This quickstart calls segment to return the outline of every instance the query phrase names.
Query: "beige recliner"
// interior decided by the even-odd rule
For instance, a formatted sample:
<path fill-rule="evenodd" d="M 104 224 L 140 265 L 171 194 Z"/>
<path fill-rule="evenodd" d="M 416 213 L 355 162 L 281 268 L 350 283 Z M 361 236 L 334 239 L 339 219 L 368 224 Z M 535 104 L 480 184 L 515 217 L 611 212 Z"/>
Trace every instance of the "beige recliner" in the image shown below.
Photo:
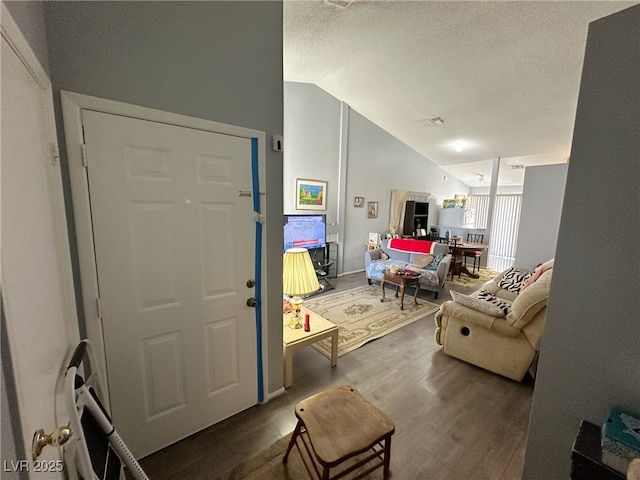
<path fill-rule="evenodd" d="M 444 302 L 435 316 L 437 328 L 435 334 L 436 342 L 443 346 L 444 353 L 517 381 L 521 381 L 528 371 L 535 378 L 539 348 L 544 327 L 547 301 L 549 294 L 552 270 L 547 270 L 535 282 L 517 294 L 499 287 L 494 280 L 482 288 L 511 305 L 511 311 L 504 317 L 497 317 L 452 301 Z M 477 296 L 479 291 L 469 296 Z"/>

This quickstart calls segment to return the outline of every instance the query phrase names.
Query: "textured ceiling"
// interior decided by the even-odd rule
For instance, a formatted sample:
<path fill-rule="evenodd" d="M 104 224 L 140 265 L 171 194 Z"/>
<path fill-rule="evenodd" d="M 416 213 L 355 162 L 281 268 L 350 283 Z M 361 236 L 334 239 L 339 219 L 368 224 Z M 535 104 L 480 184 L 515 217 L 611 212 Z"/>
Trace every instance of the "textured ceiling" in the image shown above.
<path fill-rule="evenodd" d="M 313 83 L 350 106 L 376 124 L 471 186 L 487 186 L 492 158 L 503 157 L 504 163 L 527 165 L 564 162 L 569 157 L 588 23 L 639 2 L 551 1 L 373 1 L 355 0 L 345 9 L 321 0 L 284 0 L 284 69 L 286 81 Z M 499 177 L 502 184 L 521 184 L 522 172 L 509 168 Z M 436 125 L 428 121 L 434 117 L 442 117 L 444 125 Z M 464 148 L 460 153 L 454 149 L 456 142 L 461 142 Z M 479 182 L 479 174 L 485 175 L 485 182 Z"/>

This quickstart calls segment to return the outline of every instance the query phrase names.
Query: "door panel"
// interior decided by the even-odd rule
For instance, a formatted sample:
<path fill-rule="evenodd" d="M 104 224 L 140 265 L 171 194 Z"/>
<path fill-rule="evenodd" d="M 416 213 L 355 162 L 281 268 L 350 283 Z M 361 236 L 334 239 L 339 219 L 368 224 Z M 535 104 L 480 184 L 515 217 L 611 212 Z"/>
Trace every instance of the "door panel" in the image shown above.
<path fill-rule="evenodd" d="M 238 331 L 237 318 L 232 318 L 211 322 L 207 325 L 206 336 L 207 343 L 206 347 L 208 374 L 208 386 L 207 395 L 214 395 L 223 391 L 224 389 L 236 386 L 239 382 L 238 368 L 239 362 L 237 345 L 238 343 Z M 223 365 L 216 360 L 224 357 L 228 361 Z"/>
<path fill-rule="evenodd" d="M 85 110 L 82 114 L 88 162 L 88 176 L 111 405 L 115 425 L 132 451 L 141 457 L 257 403 L 257 361 L 254 310 L 246 306 L 246 299 L 255 293 L 245 285 L 254 274 L 254 220 L 251 197 L 240 197 L 238 191 L 251 191 L 251 143 L 249 139 Z"/>
<path fill-rule="evenodd" d="M 173 332 L 151 339 L 143 340 L 142 347 L 144 354 L 143 370 L 145 374 L 143 380 L 144 384 L 145 404 L 148 419 L 153 419 L 160 415 L 176 409 L 185 407 L 185 389 L 184 368 L 182 360 L 185 354 L 182 350 L 183 340 L 182 335 L 178 332 Z"/>
<path fill-rule="evenodd" d="M 21 427 L 23 438 L 15 440 L 23 444 L 15 450 L 25 452 L 22 458 L 3 458 L 3 471 L 10 475 L 14 473 L 22 478 L 43 479 L 64 479 L 60 451 L 53 447 L 44 448 L 39 461 L 51 462 L 51 472 L 36 472 L 31 457 L 31 444 L 34 431 L 43 428 L 47 434 L 68 421 L 59 384 L 67 359 L 79 339 L 73 294 L 70 258 L 59 164 L 53 160 L 51 146 L 55 140 L 50 83 L 2 4 L 1 77 L 1 165 L 2 285 L 3 317 L 9 344 L 3 352 L 3 364 L 9 356 L 14 376 L 19 417 L 10 420 Z"/>

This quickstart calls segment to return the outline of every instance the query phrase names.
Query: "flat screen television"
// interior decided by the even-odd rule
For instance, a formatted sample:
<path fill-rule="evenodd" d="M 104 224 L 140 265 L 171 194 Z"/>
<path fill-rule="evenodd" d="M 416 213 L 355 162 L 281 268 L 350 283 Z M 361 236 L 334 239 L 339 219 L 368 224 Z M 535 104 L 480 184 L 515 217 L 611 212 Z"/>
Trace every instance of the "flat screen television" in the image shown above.
<path fill-rule="evenodd" d="M 325 215 L 319 214 L 291 214 L 289 215 L 284 215 L 284 250 L 296 247 L 300 247 L 310 249 L 326 247 L 326 228 Z"/>

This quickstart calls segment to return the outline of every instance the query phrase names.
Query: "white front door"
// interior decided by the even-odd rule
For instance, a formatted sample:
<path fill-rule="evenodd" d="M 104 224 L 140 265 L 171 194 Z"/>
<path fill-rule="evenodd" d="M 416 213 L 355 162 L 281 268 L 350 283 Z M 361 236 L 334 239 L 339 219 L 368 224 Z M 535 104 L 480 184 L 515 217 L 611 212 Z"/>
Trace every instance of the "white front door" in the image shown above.
<path fill-rule="evenodd" d="M 246 283 L 254 276 L 255 217 L 253 213 L 250 139 L 87 110 L 81 110 L 87 156 L 87 170 L 110 399 L 114 425 L 135 456 L 144 456 L 257 403 L 257 357 L 255 311 L 246 304 L 255 289 Z"/>
<path fill-rule="evenodd" d="M 1 169 L 2 281 L 3 323 L 7 331 L 8 349 L 3 345 L 3 368 L 13 368 L 19 417 L 10 420 L 21 425 L 23 439 L 15 439 L 20 458 L 2 458 L 2 472 L 11 478 L 64 479 L 60 451 L 54 447 L 46 447 L 35 463 L 31 458 L 31 443 L 35 431 L 42 429 L 48 434 L 57 427 L 67 425 L 68 419 L 59 381 L 64 373 L 69 356 L 78 341 L 78 332 L 60 170 L 60 166 L 52 152 L 52 145 L 56 143 L 50 82 L 2 3 L 1 78 Z"/>

